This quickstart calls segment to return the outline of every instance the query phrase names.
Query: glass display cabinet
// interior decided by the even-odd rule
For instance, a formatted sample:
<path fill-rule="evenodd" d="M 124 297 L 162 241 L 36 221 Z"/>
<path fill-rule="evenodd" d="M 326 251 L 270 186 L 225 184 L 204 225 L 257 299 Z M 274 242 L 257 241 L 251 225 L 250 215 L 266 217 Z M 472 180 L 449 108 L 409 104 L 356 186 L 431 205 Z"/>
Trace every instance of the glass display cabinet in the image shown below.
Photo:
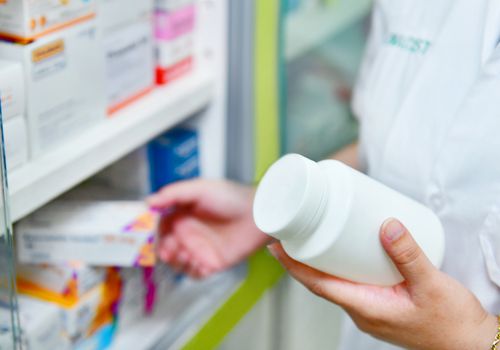
<path fill-rule="evenodd" d="M 351 93 L 360 63 L 366 38 L 366 22 L 371 6 L 371 0 L 301 1 L 288 0 L 283 3 L 282 36 L 283 43 L 281 59 L 281 106 L 280 110 L 281 144 L 282 153 L 299 153 L 316 160 L 323 159 L 355 139 L 357 135 L 357 124 L 351 113 L 350 106 Z"/>
<path fill-rule="evenodd" d="M 7 184 L 3 132 L 3 122 L 0 111 L 0 174 L 0 272 L 0 350 L 21 349 L 20 339 L 19 335 L 20 329 L 18 316 L 14 272 L 15 271 L 12 229 L 7 198 L 8 189 Z"/>

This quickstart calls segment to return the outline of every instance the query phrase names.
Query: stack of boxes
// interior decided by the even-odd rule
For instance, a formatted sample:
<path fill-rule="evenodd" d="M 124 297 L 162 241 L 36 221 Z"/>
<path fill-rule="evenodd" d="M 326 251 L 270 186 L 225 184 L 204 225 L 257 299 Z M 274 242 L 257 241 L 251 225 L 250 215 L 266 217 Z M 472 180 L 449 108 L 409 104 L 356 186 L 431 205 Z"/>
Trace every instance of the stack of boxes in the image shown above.
<path fill-rule="evenodd" d="M 25 116 L 24 86 L 23 79 L 23 69 L 21 63 L 0 60 L 0 114 L 3 118 L 3 123 L 5 140 L 5 150 L 7 161 L 7 169 L 10 171 L 20 167 L 28 161 L 28 140 Z"/>
<path fill-rule="evenodd" d="M 155 85 L 169 83 L 192 69 L 194 52 L 195 0 L 36 0 L 0 0 L 0 102 L 8 170 L 13 171 L 49 152 L 62 147 L 72 138 L 101 123 L 109 116 L 151 91 Z M 157 293 L 166 294 L 174 280 L 174 275 L 167 267 L 155 268 L 154 242 L 158 213 L 146 211 L 142 202 L 86 202 L 55 202 L 26 219 L 15 228 L 19 261 L 17 277 L 23 341 L 26 349 L 104 349 L 109 345 L 116 325 L 125 330 L 138 317 L 153 311 Z M 139 157 L 147 169 L 141 181 L 141 194 L 171 182 L 199 175 L 198 147 L 196 131 L 180 129 L 166 133 L 146 147 Z M 10 324 L 9 313 L 0 307 L 0 349 L 5 335 L 1 324 Z M 133 186 L 138 181 L 122 182 L 124 171 L 110 177 L 121 182 L 116 191 Z"/>
<path fill-rule="evenodd" d="M 22 101 L 29 144 L 29 156 L 35 158 L 47 151 L 59 146 L 71 137 L 92 126 L 104 119 L 104 57 L 97 54 L 101 48 L 101 35 L 95 19 L 96 11 L 96 1 L 90 0 L 57 1 L 45 0 L 36 1 L 20 0 L 0 2 L 0 37 L 13 40 L 0 42 L 0 59 L 11 61 L 21 65 L 23 70 L 22 75 L 16 77 L 16 81 L 25 88 L 17 91 Z M 6 126 L 5 130 L 6 140 L 17 138 L 13 129 Z M 4 74 L 0 71 L 0 81 L 4 80 Z M 14 130 L 21 130 L 19 121 Z M 0 94 L 5 94 L 5 90 L 0 90 Z M 14 164 L 13 160 L 7 161 Z"/>
<path fill-rule="evenodd" d="M 164 85 L 191 70 L 193 62 L 193 48 L 196 6 L 193 0 L 69 0 L 65 1 L 43 0 L 0 0 L 0 92 L 8 151 L 9 171 L 20 167 L 28 161 L 60 147 L 72 138 L 105 121 L 107 116 L 112 114 L 145 95 L 154 88 L 156 82 Z"/>
<path fill-rule="evenodd" d="M 0 57 L 23 64 L 24 72 L 27 118 L 31 149 L 30 156 L 37 157 L 43 153 L 60 145 L 69 138 L 95 125 L 105 118 L 104 108 L 105 104 L 104 93 L 104 57 L 96 53 L 100 52 L 101 46 L 100 35 L 96 21 L 92 19 L 61 31 L 56 32 L 25 45 L 0 41 Z"/>
<path fill-rule="evenodd" d="M 60 316 L 58 307 L 52 304 L 43 302 L 36 299 L 24 296 L 19 296 L 18 301 L 19 317 L 20 321 L 23 326 L 21 341 L 23 349 L 36 350 L 45 350 L 49 349 L 70 350 L 70 343 L 68 339 L 64 334 L 63 320 Z M 12 335 L 7 327 L 2 337 L 2 325 L 10 325 L 11 321 L 11 315 L 9 309 L 0 306 L 0 349 L 12 349 Z"/>

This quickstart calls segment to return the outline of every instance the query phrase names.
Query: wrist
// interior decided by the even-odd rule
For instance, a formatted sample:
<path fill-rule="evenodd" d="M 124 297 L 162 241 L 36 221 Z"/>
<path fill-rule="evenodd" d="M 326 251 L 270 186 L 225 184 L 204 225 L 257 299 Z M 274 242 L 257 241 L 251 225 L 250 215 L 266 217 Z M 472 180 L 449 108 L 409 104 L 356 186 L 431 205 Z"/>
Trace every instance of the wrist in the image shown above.
<path fill-rule="evenodd" d="M 498 322 L 498 318 L 493 315 L 489 314 L 487 316 L 479 326 L 477 331 L 470 334 L 475 340 L 475 345 L 470 349 L 479 350 L 490 350 L 493 343 L 497 334 L 499 325 Z"/>

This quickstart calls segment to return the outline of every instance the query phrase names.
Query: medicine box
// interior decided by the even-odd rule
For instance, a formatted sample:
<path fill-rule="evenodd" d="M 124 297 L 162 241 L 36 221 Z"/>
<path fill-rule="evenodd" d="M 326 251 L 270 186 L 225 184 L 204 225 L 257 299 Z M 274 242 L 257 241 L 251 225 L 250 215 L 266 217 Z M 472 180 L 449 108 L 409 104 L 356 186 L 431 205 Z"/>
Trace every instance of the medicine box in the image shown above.
<path fill-rule="evenodd" d="M 20 115 L 4 121 L 4 139 L 6 163 L 8 172 L 20 167 L 26 163 L 28 159 L 28 145 L 27 128 L 25 118 Z"/>
<path fill-rule="evenodd" d="M 109 273 L 106 278 L 106 281 L 92 288 L 76 299 L 69 301 L 54 300 L 43 295 L 36 295 L 19 291 L 22 296 L 32 298 L 42 303 L 55 306 L 62 321 L 62 326 L 65 337 L 73 343 L 77 342 L 92 335 L 99 329 L 110 322 L 114 319 L 114 306 L 118 300 L 119 292 L 119 280 L 111 278 Z"/>
<path fill-rule="evenodd" d="M 176 128 L 169 131 L 152 141 L 148 146 L 148 150 L 150 166 L 150 172 L 152 191 L 155 192 L 165 185 L 176 181 L 188 179 L 200 176 L 200 166 L 198 140 L 198 135 L 196 131 L 188 128 Z"/>
<path fill-rule="evenodd" d="M 173 11 L 184 7 L 188 5 L 192 5 L 194 2 L 194 0 L 155 0 L 155 7 L 157 10 L 168 11 Z"/>
<path fill-rule="evenodd" d="M 24 78 L 23 69 L 21 63 L 13 61 L 0 60 L 0 90 L 1 112 L 4 121 L 15 116 L 23 115 L 25 111 L 24 109 L 25 103 Z"/>
<path fill-rule="evenodd" d="M 115 296 L 109 293 L 107 286 L 105 284 L 101 284 L 88 292 L 79 299 L 77 303 L 69 307 L 61 307 L 61 312 L 64 323 L 64 327 L 66 334 L 72 342 L 77 342 L 84 338 L 92 335 L 98 329 L 111 321 L 113 317 L 112 312 L 112 305 L 115 300 Z"/>
<path fill-rule="evenodd" d="M 152 25 L 152 21 L 155 4 L 153 0 L 143 0 L 139 1 L 135 0 L 100 0 L 97 4 L 99 17 L 104 31 L 106 32 L 115 30 L 147 17 Z"/>
<path fill-rule="evenodd" d="M 37 263 L 56 264 L 74 261 L 96 266 L 118 266 L 122 267 L 141 266 L 154 266 L 155 260 L 154 243 L 158 214 L 152 211 L 141 201 L 104 201 L 88 202 L 56 201 L 49 204 L 20 222 L 16 228 L 18 256 L 20 263 Z"/>
<path fill-rule="evenodd" d="M 18 264 L 16 269 L 17 277 L 17 286 L 20 293 L 33 296 L 45 300 L 55 302 L 60 305 L 71 305 L 75 303 L 86 293 L 98 285 L 104 282 L 106 277 L 106 270 L 103 268 L 95 268 L 89 267 L 81 263 L 80 262 L 49 265 Z"/>
<path fill-rule="evenodd" d="M 154 57 L 153 22 L 153 2 L 149 0 L 145 1 L 127 0 L 123 1 L 113 0 L 105 0 L 98 5 L 101 11 L 99 16 L 101 25 L 103 29 L 103 48 L 106 64 L 106 81 L 108 114 L 112 114 L 151 91 L 155 84 L 154 66 L 155 62 Z"/>
<path fill-rule="evenodd" d="M 20 295 L 18 298 L 18 311 L 21 328 L 21 341 L 23 349 L 36 350 L 58 349 L 65 350 L 70 350 L 70 345 L 69 340 L 64 334 L 64 329 L 63 320 L 60 313 L 60 309 L 55 305 L 28 297 Z M 12 321 L 11 318 L 10 310 L 6 308 L 0 307 L 0 333 L 2 328 L 9 329 Z M 0 339 L 0 349 L 12 349 L 12 346 L 4 347 Z"/>
<path fill-rule="evenodd" d="M 29 42 L 55 31 L 89 19 L 95 16 L 95 12 L 96 0 L 22 0 L 2 0 L 0 3 L 0 37 L 24 43 Z"/>
<path fill-rule="evenodd" d="M 29 132 L 31 155 L 35 157 L 58 145 L 100 122 L 105 119 L 104 64 L 104 59 L 103 55 L 98 54 L 102 48 L 102 39 L 94 19 L 47 36 L 28 45 L 0 42 L 0 56 L 12 60 L 22 62 L 24 69 L 27 104 L 26 116 Z"/>
<path fill-rule="evenodd" d="M 194 46 L 194 35 L 196 6 L 194 1 L 162 1 L 157 3 L 155 18 L 156 57 L 157 61 L 156 78 L 158 84 L 165 84 L 181 76 L 190 70 L 193 64 Z"/>

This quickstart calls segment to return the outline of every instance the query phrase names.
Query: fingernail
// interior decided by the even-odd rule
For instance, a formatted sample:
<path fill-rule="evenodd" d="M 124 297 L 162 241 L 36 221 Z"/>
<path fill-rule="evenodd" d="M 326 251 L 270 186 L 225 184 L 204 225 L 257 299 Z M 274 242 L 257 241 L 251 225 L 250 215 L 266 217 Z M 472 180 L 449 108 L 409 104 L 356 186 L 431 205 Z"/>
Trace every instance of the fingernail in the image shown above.
<path fill-rule="evenodd" d="M 150 206 L 150 211 L 156 213 L 161 214 L 163 210 L 162 208 L 154 206 Z"/>
<path fill-rule="evenodd" d="M 403 225 L 397 220 L 393 219 L 389 219 L 384 225 L 384 235 L 387 239 L 388 241 L 393 242 L 397 240 L 402 236 L 405 231 L 405 229 Z"/>

